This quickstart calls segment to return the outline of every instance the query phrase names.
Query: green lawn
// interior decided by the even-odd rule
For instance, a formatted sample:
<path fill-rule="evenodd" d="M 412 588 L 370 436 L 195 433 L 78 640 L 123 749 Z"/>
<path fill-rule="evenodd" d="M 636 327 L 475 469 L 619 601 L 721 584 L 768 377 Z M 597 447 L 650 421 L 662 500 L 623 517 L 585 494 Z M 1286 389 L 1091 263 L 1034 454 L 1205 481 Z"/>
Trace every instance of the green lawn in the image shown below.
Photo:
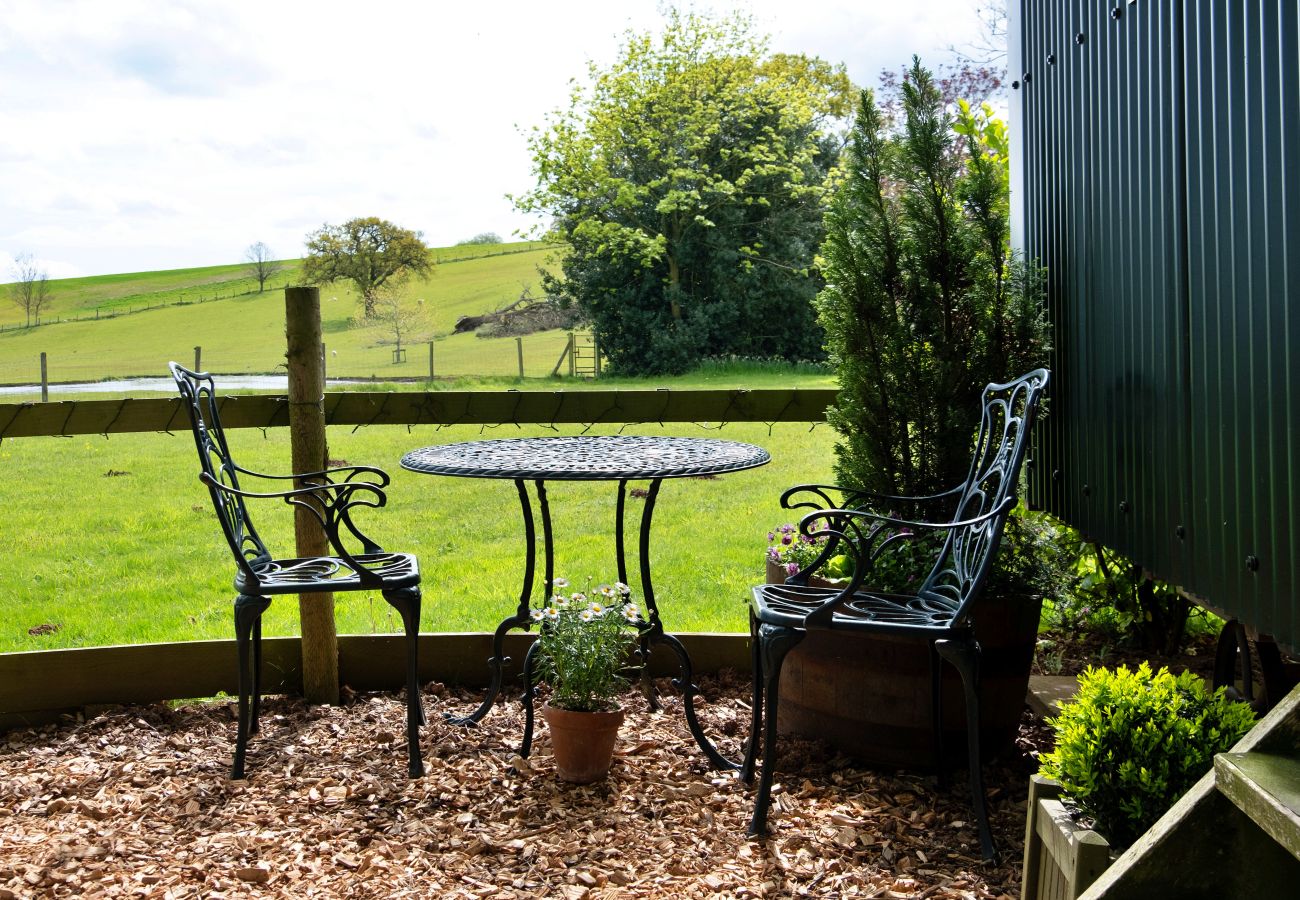
<path fill-rule="evenodd" d="M 0 560 L 0 652 L 231 637 L 232 563 L 197 473 L 188 432 L 100 437 L 9 439 L 0 444 L 0 499 L 7 552 Z M 489 630 L 515 605 L 521 576 L 523 540 L 517 498 L 512 483 L 418 476 L 397 468 L 401 454 L 418 446 L 469 439 L 555 433 L 543 428 L 504 425 L 494 429 L 405 427 L 334 428 L 329 435 L 332 458 L 381 465 L 393 474 L 389 506 L 364 519 L 384 546 L 417 552 L 425 577 L 425 631 Z M 637 426 L 626 433 L 713 435 L 756 443 L 770 450 L 774 461 L 764 468 L 715 478 L 666 481 L 656 508 L 653 553 L 657 590 L 667 626 L 675 631 L 743 631 L 748 586 L 760 578 L 767 530 L 794 517 L 776 505 L 781 490 L 796 482 L 829 478 L 833 435 L 826 426 L 729 424 L 718 433 L 693 426 Z M 613 579 L 613 485 L 555 483 L 548 487 L 557 536 L 557 572 L 577 581 Z M 234 450 L 241 464 L 256 470 L 285 471 L 289 457 L 287 429 L 233 431 Z M 341 633 L 400 632 L 400 622 L 377 594 L 340 596 L 337 619 Z M 256 522 L 268 543 L 288 553 L 292 542 L 290 510 L 280 502 L 266 502 Z M 267 634 L 296 634 L 296 601 L 277 599 L 266 616 Z M 57 624 L 54 633 L 32 636 L 28 629 Z"/>
<path fill-rule="evenodd" d="M 0 332 L 0 385 L 38 381 L 40 353 L 46 352 L 50 382 L 86 381 L 166 373 L 163 363 L 172 358 L 192 365 L 195 346 L 202 346 L 202 367 L 220 373 L 282 371 L 284 351 L 284 291 L 276 290 L 193 305 L 169 306 L 109 319 L 89 320 Z M 493 310 L 517 299 L 526 286 L 539 293 L 538 269 L 554 251 L 539 249 L 441 264 L 429 278 L 412 281 L 404 290 L 411 299 L 424 299 L 431 312 L 429 327 L 435 338 L 435 370 L 438 375 L 510 375 L 518 373 L 518 349 L 514 338 L 480 339 L 471 334 L 451 335 L 457 317 Z M 354 326 L 359 304 L 351 286 L 340 284 L 322 287 L 322 322 L 330 377 L 411 378 L 427 376 L 429 369 L 427 342 L 413 344 L 403 365 L 392 364 L 392 348 L 382 343 L 390 335 L 380 326 Z M 559 332 L 546 332 L 524 337 L 525 375 L 542 376 L 550 372 L 562 352 L 566 336 Z"/>

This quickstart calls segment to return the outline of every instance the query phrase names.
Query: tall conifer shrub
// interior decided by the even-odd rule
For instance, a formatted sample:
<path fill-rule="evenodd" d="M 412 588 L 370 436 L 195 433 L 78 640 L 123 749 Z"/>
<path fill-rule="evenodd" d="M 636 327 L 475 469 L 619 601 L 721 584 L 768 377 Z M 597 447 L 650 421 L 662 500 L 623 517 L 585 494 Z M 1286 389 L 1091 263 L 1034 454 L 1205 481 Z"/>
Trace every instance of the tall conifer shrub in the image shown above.
<path fill-rule="evenodd" d="M 827 418 L 838 433 L 836 467 L 841 484 L 894 494 L 927 495 L 960 484 L 968 470 L 981 391 L 989 381 L 1004 381 L 1042 363 L 1048 344 L 1039 276 L 1012 255 L 1009 237 L 1007 130 L 986 105 L 977 111 L 960 102 L 955 111 L 947 109 L 930 73 L 915 58 L 902 89 L 903 121 L 891 126 L 869 89 L 862 93 L 839 184 L 825 219 L 827 235 L 820 252 L 826 285 L 817 298 L 818 315 L 827 335 L 827 349 L 840 377 L 840 393 Z"/>

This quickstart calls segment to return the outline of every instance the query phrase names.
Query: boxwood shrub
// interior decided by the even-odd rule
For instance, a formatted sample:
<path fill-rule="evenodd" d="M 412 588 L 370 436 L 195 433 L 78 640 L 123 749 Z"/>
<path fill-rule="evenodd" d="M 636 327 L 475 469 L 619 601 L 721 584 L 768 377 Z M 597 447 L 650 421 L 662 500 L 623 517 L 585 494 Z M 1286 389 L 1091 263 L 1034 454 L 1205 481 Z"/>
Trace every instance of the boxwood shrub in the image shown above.
<path fill-rule="evenodd" d="M 1210 693 L 1200 677 L 1190 672 L 1175 676 L 1163 668 L 1155 675 L 1145 662 L 1134 672 L 1123 666 L 1115 670 L 1089 668 L 1080 676 L 1078 693 L 1050 723 L 1056 731 L 1056 750 L 1041 756 L 1040 773 L 1058 781 L 1077 809 L 1094 820 L 1096 829 L 1116 847 L 1127 847 L 1169 809 L 1211 766 L 1214 754 L 1227 750 L 1249 730 L 1255 719 L 1250 707 L 1226 699 L 1223 689 Z"/>

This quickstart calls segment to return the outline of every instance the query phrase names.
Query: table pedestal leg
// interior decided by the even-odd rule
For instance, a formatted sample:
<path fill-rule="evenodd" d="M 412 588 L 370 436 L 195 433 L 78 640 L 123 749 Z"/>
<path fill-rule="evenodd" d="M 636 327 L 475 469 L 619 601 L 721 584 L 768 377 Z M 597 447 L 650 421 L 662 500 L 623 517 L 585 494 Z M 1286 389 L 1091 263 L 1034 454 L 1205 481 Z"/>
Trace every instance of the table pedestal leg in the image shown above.
<path fill-rule="evenodd" d="M 535 695 L 535 678 L 534 674 L 536 657 L 539 647 L 539 643 L 535 641 L 530 647 L 526 655 L 523 672 L 525 691 L 521 699 L 524 707 L 525 719 L 525 725 L 519 755 L 526 758 L 530 755 L 531 746 L 535 723 L 534 701 Z"/>
<path fill-rule="evenodd" d="M 700 693 L 698 686 L 693 683 L 693 667 L 686 649 L 676 637 L 670 634 L 661 632 L 657 635 L 656 642 L 666 644 L 678 656 L 681 676 L 672 682 L 682 693 L 684 714 L 689 731 L 714 768 L 725 770 L 740 770 L 740 764 L 729 760 L 720 753 L 705 734 L 697 718 L 693 698 Z"/>
<path fill-rule="evenodd" d="M 525 530 L 526 555 L 524 579 L 517 609 L 514 614 L 501 622 L 494 633 L 492 656 L 489 660 L 490 682 L 485 699 L 475 711 L 466 716 L 443 715 L 449 723 L 457 725 L 471 725 L 481 720 L 491 708 L 500 692 L 503 679 L 503 667 L 510 659 L 503 654 L 504 635 L 514 628 L 529 629 L 532 623 L 529 604 L 534 585 L 536 545 L 536 531 L 526 484 L 523 479 L 515 479 Z M 548 590 L 553 576 L 553 557 L 549 512 L 543 480 L 536 483 L 543 526 L 545 546 L 545 574 Z M 530 648 L 529 659 L 533 655 Z"/>

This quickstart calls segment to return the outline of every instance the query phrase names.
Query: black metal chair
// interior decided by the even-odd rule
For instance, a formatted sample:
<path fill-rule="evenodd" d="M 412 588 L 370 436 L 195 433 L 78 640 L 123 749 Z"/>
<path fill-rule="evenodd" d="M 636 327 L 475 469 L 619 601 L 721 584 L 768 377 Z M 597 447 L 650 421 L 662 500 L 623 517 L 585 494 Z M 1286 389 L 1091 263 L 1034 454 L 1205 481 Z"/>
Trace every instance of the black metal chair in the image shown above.
<path fill-rule="evenodd" d="M 976 634 L 978 598 L 995 558 L 1008 514 L 1015 505 L 1019 472 L 1027 449 L 1028 436 L 1049 372 L 1040 368 L 1006 384 L 989 384 L 983 393 L 983 410 L 970 471 L 964 484 L 935 496 L 915 498 L 885 496 L 826 485 L 803 485 L 788 490 L 780 499 L 785 508 L 815 510 L 801 518 L 800 533 L 825 536 L 825 544 L 817 559 L 782 583 L 754 587 L 750 612 L 753 661 L 752 728 L 740 775 L 745 784 L 753 781 L 760 734 L 766 719 L 760 780 L 749 834 L 765 833 L 775 757 L 777 701 L 781 667 L 788 652 L 812 630 L 918 635 L 929 639 L 935 752 L 942 773 L 941 706 L 941 661 L 950 662 L 960 674 L 965 694 L 971 791 L 984 858 L 995 858 L 981 773 L 979 689 L 980 647 Z M 873 589 L 873 575 L 883 562 L 898 560 L 930 535 L 937 550 L 925 556 L 915 592 Z M 844 587 L 809 586 L 809 580 L 829 559 L 846 552 L 853 562 L 853 575 Z M 900 506 L 947 507 L 946 515 L 923 521 L 895 517 L 891 512 Z"/>
<path fill-rule="evenodd" d="M 418 728 L 426 722 L 418 688 L 418 634 L 421 602 L 420 575 L 415 555 L 386 552 L 357 528 L 351 516 L 355 507 L 384 507 L 389 476 L 377 467 L 345 466 L 299 475 L 267 475 L 244 469 L 233 462 L 221 422 L 213 378 L 207 373 L 195 373 L 172 361 L 169 366 L 191 420 L 201 468 L 199 478 L 209 489 L 213 505 L 236 562 L 234 615 L 238 653 L 239 717 L 232 778 L 242 779 L 248 738 L 258 731 L 261 677 L 261 617 L 275 594 L 376 590 L 400 613 L 403 622 L 407 649 L 407 732 L 409 776 L 423 775 Z M 291 505 L 309 510 L 320 521 L 336 557 L 273 559 L 250 520 L 245 500 L 281 498 Z M 298 485 L 287 490 L 258 493 L 240 488 L 240 476 L 294 482 Z M 350 553 L 343 543 L 342 527 L 360 544 L 361 553 Z"/>

